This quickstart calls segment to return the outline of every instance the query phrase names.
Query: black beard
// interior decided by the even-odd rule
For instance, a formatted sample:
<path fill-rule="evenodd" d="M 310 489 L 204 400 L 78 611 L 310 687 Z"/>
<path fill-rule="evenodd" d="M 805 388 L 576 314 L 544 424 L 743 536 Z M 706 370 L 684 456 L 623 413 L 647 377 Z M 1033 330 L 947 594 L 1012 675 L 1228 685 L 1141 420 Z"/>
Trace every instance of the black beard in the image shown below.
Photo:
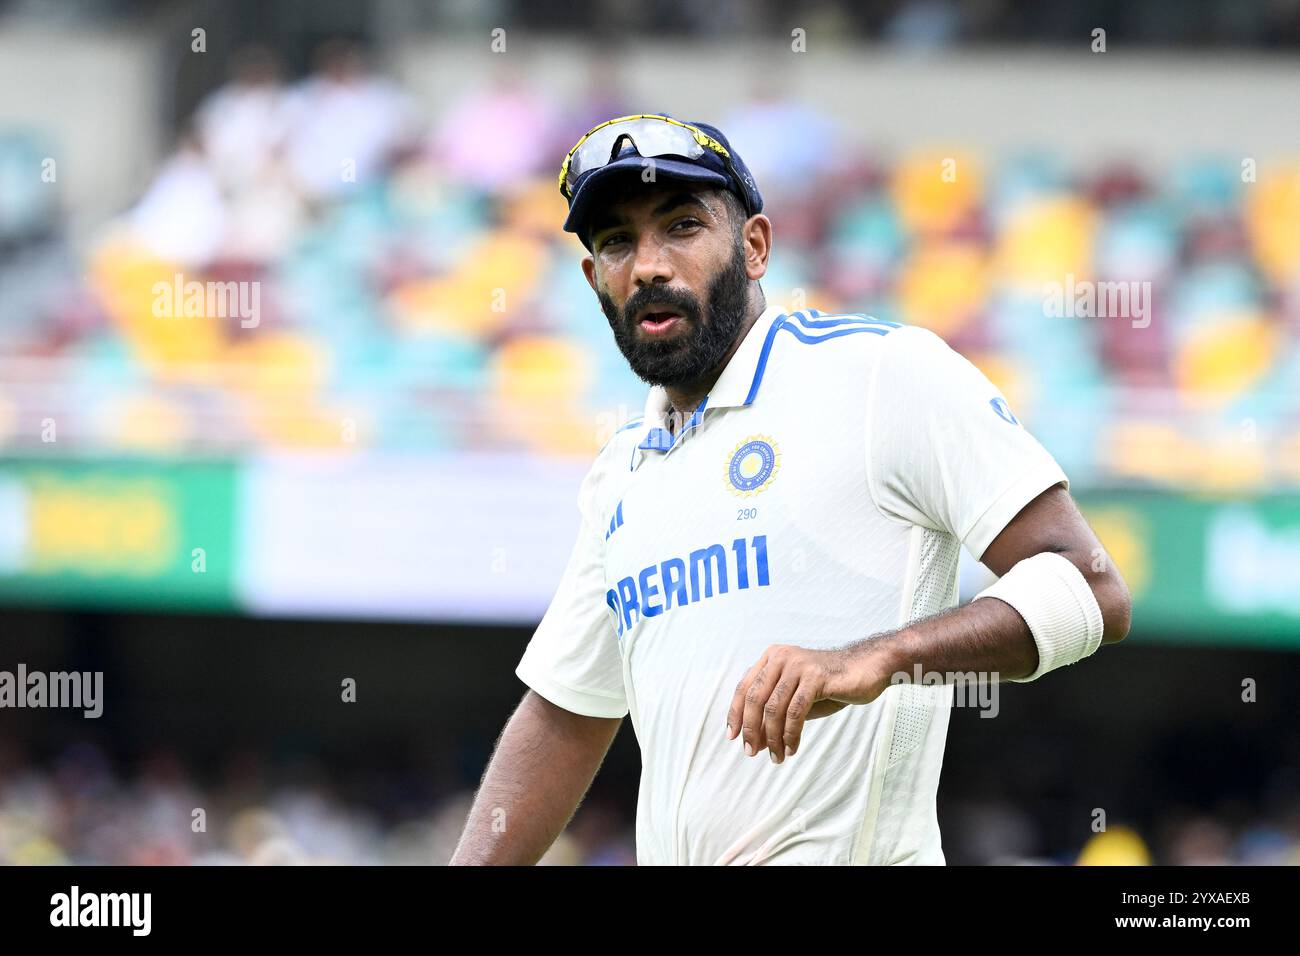
<path fill-rule="evenodd" d="M 732 259 L 710 283 L 707 295 L 707 315 L 696 296 L 684 291 L 661 287 L 643 287 L 631 296 L 620 311 L 607 294 L 598 292 L 601 307 L 613 331 L 616 343 L 634 373 L 650 385 L 673 386 L 689 385 L 702 379 L 718 365 L 735 342 L 746 317 L 749 281 L 742 244 L 737 243 Z M 652 306 L 658 311 L 673 311 L 689 322 L 686 334 L 674 336 L 671 341 L 645 341 L 637 338 L 635 332 L 636 315 L 643 309 Z"/>

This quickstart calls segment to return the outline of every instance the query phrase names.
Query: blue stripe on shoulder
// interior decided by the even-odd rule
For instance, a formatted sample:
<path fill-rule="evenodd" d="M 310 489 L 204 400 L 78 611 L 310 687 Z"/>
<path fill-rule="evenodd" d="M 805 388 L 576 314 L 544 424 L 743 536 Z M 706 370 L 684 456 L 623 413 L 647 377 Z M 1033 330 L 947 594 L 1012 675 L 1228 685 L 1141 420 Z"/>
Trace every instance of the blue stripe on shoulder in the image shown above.
<path fill-rule="evenodd" d="M 801 342 L 807 344 L 814 344 L 850 334 L 869 333 L 885 336 L 893 329 L 902 327 L 899 323 L 877 320 L 857 314 L 851 315 L 838 315 L 815 319 L 808 318 L 803 311 L 779 316 L 769 328 L 760 353 L 754 377 L 744 405 L 750 405 L 754 401 L 760 386 L 773 343 L 779 330 L 785 329 Z M 832 328 L 836 330 L 812 336 L 799 327 L 800 324 L 811 330 Z M 820 317 L 825 315 L 815 310 L 810 310 L 812 314 Z"/>
<path fill-rule="evenodd" d="M 823 313 L 817 310 L 810 310 L 815 318 L 804 318 L 802 313 L 795 313 L 801 324 L 808 328 L 825 328 L 851 324 L 857 324 L 897 328 L 901 327 L 900 323 L 879 319 L 859 313 L 847 313 L 831 314 Z"/>
<path fill-rule="evenodd" d="M 883 336 L 889 334 L 890 329 L 872 326 L 855 324 L 819 335 L 809 335 L 803 330 L 794 325 L 785 325 L 784 328 L 805 344 L 814 344 L 847 335 L 866 333 L 870 333 Z"/>

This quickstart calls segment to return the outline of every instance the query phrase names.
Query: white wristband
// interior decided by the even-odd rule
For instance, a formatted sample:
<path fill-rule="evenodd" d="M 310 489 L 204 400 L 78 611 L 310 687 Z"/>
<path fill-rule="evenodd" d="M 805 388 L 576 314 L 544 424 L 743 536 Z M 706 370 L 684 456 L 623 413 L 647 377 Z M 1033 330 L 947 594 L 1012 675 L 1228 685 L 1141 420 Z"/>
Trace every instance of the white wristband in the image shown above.
<path fill-rule="evenodd" d="M 1082 574 L 1072 562 L 1056 553 L 1042 552 L 1018 562 L 994 584 L 975 596 L 975 600 L 992 596 L 1012 606 L 1028 624 L 1038 649 L 1039 660 L 1037 669 L 1028 677 L 1008 679 L 1020 682 L 1031 681 L 1054 669 L 1073 663 L 1094 653 L 1100 645 L 1103 633 L 1102 613 L 1093 593 Z"/>

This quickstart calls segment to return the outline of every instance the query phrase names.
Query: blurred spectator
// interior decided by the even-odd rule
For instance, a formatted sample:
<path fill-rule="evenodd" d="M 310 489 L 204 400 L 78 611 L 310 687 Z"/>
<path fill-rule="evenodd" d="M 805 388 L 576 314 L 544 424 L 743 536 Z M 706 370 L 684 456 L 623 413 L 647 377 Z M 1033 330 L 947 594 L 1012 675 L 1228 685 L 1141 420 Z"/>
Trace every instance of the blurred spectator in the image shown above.
<path fill-rule="evenodd" d="M 527 82 L 518 70 L 510 66 L 502 66 L 486 88 L 461 99 L 439 124 L 432 144 L 433 158 L 454 181 L 479 190 L 508 192 L 522 185 L 532 176 L 547 172 L 554 176 L 559 167 L 555 143 L 561 141 L 556 107 Z M 574 142 L 584 129 L 571 136 Z"/>
<path fill-rule="evenodd" d="M 761 185 L 765 198 L 786 193 L 803 194 L 813 191 L 821 178 L 844 166 L 846 143 L 838 123 L 810 104 L 789 94 L 771 75 L 760 74 L 745 104 L 716 124 L 743 155 L 747 166 Z"/>
<path fill-rule="evenodd" d="M 226 189 L 236 191 L 247 187 L 268 173 L 286 140 L 287 94 L 281 79 L 279 62 L 272 51 L 255 46 L 236 55 L 230 82 L 218 89 L 199 105 L 196 115 L 197 127 L 202 144 L 216 175 Z"/>
<path fill-rule="evenodd" d="M 360 49 L 348 41 L 332 40 L 323 45 L 317 55 L 317 72 L 291 91 L 285 111 L 286 160 L 298 186 L 312 198 L 333 198 L 350 190 L 354 184 L 370 184 L 413 133 L 414 110 L 405 93 L 392 83 L 371 72 Z"/>
<path fill-rule="evenodd" d="M 175 154 L 165 163 L 139 203 L 128 217 L 132 237 L 153 255 L 189 266 L 201 267 L 215 257 L 225 241 L 227 210 L 219 182 L 204 152 L 199 138 L 192 132 L 185 133 Z"/>

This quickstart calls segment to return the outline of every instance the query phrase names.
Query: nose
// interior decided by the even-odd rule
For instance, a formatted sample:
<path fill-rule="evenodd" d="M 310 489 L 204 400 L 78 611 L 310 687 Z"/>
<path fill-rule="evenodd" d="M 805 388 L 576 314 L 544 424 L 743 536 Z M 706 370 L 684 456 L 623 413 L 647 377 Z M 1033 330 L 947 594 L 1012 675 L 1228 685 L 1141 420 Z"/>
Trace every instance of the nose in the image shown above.
<path fill-rule="evenodd" d="M 648 229 L 638 238 L 633 266 L 632 279 L 637 287 L 644 287 L 670 283 L 675 276 L 670 262 L 665 254 L 663 242 Z"/>

